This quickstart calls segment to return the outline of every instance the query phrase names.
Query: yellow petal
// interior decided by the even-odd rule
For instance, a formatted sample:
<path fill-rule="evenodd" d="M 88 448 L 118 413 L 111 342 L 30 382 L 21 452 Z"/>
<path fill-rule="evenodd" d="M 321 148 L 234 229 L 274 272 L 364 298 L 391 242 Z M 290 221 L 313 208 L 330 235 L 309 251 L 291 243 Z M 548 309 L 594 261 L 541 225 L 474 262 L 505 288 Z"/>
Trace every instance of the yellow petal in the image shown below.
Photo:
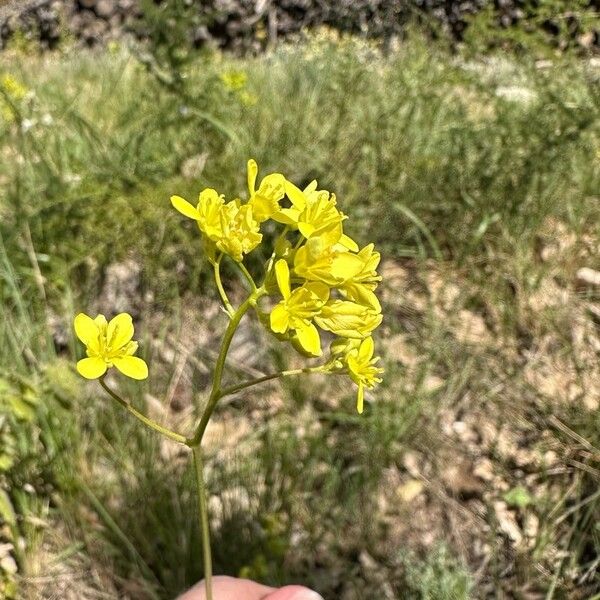
<path fill-rule="evenodd" d="M 293 226 L 297 225 L 301 212 L 297 209 L 292 207 L 293 208 L 283 208 L 277 211 L 273 214 L 271 218 L 275 221 L 284 225 Z"/>
<path fill-rule="evenodd" d="M 320 302 L 324 303 L 328 300 L 330 293 L 330 288 L 325 284 L 321 282 L 310 282 L 302 286 L 310 291 L 310 293 L 316 296 Z"/>
<path fill-rule="evenodd" d="M 339 243 L 349 250 L 353 251 L 354 252 L 358 252 L 359 248 L 357 243 L 351 238 L 345 234 L 342 234 L 341 239 L 340 237 Z"/>
<path fill-rule="evenodd" d="M 307 324 L 302 324 L 298 327 L 296 327 L 296 335 L 299 343 L 304 350 L 314 356 L 319 356 L 322 354 L 319 333 L 316 327 L 311 323 Z"/>
<path fill-rule="evenodd" d="M 123 357 L 113 358 L 112 361 L 115 367 L 122 373 L 127 376 L 137 380 L 142 380 L 148 378 L 148 367 L 144 360 L 140 358 L 132 356 L 125 356 Z"/>
<path fill-rule="evenodd" d="M 363 340 L 360 346 L 358 353 L 358 357 L 359 361 L 364 362 L 368 362 L 372 358 L 374 351 L 374 342 L 372 337 L 368 337 Z"/>
<path fill-rule="evenodd" d="M 120 313 L 113 318 L 109 323 L 107 329 L 107 343 L 109 352 L 112 351 L 116 351 L 130 342 L 134 333 L 134 327 L 132 321 L 132 317 L 127 313 Z"/>
<path fill-rule="evenodd" d="M 249 159 L 247 165 L 247 178 L 248 188 L 250 195 L 254 194 L 256 189 L 256 182 L 258 170 L 258 166 L 255 160 Z"/>
<path fill-rule="evenodd" d="M 363 269 L 363 262 L 358 256 L 349 252 L 341 252 L 336 255 L 332 261 L 331 270 L 332 275 L 338 279 L 347 281 L 358 275 Z"/>
<path fill-rule="evenodd" d="M 306 197 L 302 191 L 296 186 L 292 183 L 286 180 L 284 185 L 285 191 L 293 206 L 297 209 L 301 211 L 306 207 Z"/>
<path fill-rule="evenodd" d="M 298 228 L 301 234 L 306 238 L 310 238 L 312 234 L 316 231 L 316 229 L 314 225 L 309 223 L 300 222 L 299 224 L 298 222 Z"/>
<path fill-rule="evenodd" d="M 291 293 L 290 282 L 290 276 L 289 267 L 285 259 L 280 259 L 275 263 L 275 268 L 277 283 L 282 295 L 285 299 L 289 298 Z"/>
<path fill-rule="evenodd" d="M 358 386 L 357 403 L 357 410 L 359 414 L 362 414 L 364 406 L 364 386 L 361 382 Z"/>
<path fill-rule="evenodd" d="M 316 191 L 318 185 L 317 180 L 312 180 L 306 187 L 303 191 L 305 195 L 311 194 L 312 193 Z"/>
<path fill-rule="evenodd" d="M 344 286 L 341 291 L 347 298 L 371 308 L 379 314 L 382 310 L 381 305 L 375 293 L 366 285 L 359 283 L 351 283 Z"/>
<path fill-rule="evenodd" d="M 89 357 L 78 361 L 77 366 L 77 371 L 84 377 L 88 379 L 96 379 L 102 376 L 107 371 L 107 364 L 101 357 Z"/>
<path fill-rule="evenodd" d="M 200 215 L 197 209 L 190 203 L 183 198 L 174 194 L 170 199 L 173 207 L 178 211 L 185 216 L 195 220 L 199 220 Z"/>
<path fill-rule="evenodd" d="M 86 345 L 92 352 L 97 352 L 99 347 L 99 335 L 100 331 L 96 322 L 89 316 L 83 313 L 79 313 L 74 320 L 74 326 L 75 332 L 80 341 Z"/>
<path fill-rule="evenodd" d="M 270 326 L 272 330 L 276 333 L 284 333 L 288 330 L 289 324 L 289 314 L 287 310 L 284 305 L 280 303 L 276 306 L 275 306 L 270 315 Z"/>

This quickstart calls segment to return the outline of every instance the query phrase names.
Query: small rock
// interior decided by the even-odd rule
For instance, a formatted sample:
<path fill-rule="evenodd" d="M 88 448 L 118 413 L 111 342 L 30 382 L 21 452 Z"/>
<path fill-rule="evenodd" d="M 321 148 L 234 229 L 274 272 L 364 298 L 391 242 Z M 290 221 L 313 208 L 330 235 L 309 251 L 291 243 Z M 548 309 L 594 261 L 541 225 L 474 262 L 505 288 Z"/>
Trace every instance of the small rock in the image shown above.
<path fill-rule="evenodd" d="M 472 442 L 476 442 L 478 438 L 477 434 L 466 422 L 462 421 L 454 421 L 452 424 L 452 430 L 460 440 L 464 443 Z"/>
<path fill-rule="evenodd" d="M 443 387 L 445 383 L 443 379 L 435 375 L 429 375 L 424 378 L 422 385 L 422 388 L 426 393 L 431 394 L 439 390 Z"/>
<path fill-rule="evenodd" d="M 460 342 L 468 344 L 480 344 L 486 342 L 489 338 L 489 332 L 482 316 L 471 311 L 464 309 L 458 312 L 459 321 L 454 333 L 456 337 Z"/>
<path fill-rule="evenodd" d="M 423 482 L 419 480 L 415 479 L 410 479 L 396 489 L 396 495 L 402 502 L 409 503 L 411 502 L 419 496 L 423 490 L 424 486 Z"/>
<path fill-rule="evenodd" d="M 115 13 L 116 7 L 114 0 L 97 0 L 95 10 L 97 15 L 102 18 L 108 19 Z"/>
<path fill-rule="evenodd" d="M 203 172 L 209 155 L 206 151 L 196 156 L 193 156 L 184 161 L 181 167 L 181 173 L 184 178 L 190 180 L 194 180 L 199 179 Z"/>
<path fill-rule="evenodd" d="M 549 450 L 544 453 L 543 461 L 544 463 L 544 467 L 548 468 L 556 465 L 559 461 L 558 455 L 554 450 Z"/>
<path fill-rule="evenodd" d="M 584 33 L 577 37 L 577 40 L 580 46 L 587 49 L 591 48 L 593 46 L 595 39 L 595 34 L 592 30 L 588 32 Z"/>
<path fill-rule="evenodd" d="M 0 560 L 0 570 L 10 575 L 13 575 L 17 573 L 18 569 L 16 562 L 12 556 L 6 556 Z"/>
<path fill-rule="evenodd" d="M 533 512 L 528 512 L 524 518 L 523 532 L 526 537 L 530 540 L 536 540 L 539 530 L 539 518 Z"/>
<path fill-rule="evenodd" d="M 413 477 L 417 478 L 422 474 L 421 463 L 421 456 L 416 452 L 410 451 L 405 453 L 402 462 L 404 467 L 409 474 Z"/>
<path fill-rule="evenodd" d="M 600 287 L 600 271 L 595 270 L 587 267 L 583 267 L 578 270 L 576 276 L 576 280 L 579 286 L 586 287 Z"/>
<path fill-rule="evenodd" d="M 508 509 L 506 502 L 502 501 L 496 501 L 493 506 L 500 529 L 504 533 L 514 542 L 518 545 L 522 542 L 523 535 L 517 523 L 515 513 Z"/>
<path fill-rule="evenodd" d="M 463 498 L 471 498 L 481 495 L 485 487 L 481 480 L 474 476 L 472 465 L 466 461 L 463 461 L 458 463 L 449 465 L 441 474 L 441 478 L 444 483 L 450 492 L 455 496 Z"/>
<path fill-rule="evenodd" d="M 473 475 L 487 482 L 492 481 L 494 477 L 494 468 L 493 464 L 491 460 L 487 458 L 482 458 L 475 462 L 473 469 Z"/>

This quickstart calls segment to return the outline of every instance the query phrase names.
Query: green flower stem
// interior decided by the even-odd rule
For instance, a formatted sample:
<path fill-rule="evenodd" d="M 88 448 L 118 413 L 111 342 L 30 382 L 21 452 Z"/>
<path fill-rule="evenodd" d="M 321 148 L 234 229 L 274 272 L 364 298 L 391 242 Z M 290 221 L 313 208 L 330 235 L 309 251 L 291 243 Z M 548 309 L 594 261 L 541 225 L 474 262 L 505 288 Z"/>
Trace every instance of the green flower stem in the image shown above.
<path fill-rule="evenodd" d="M 200 421 L 192 437 L 185 441 L 191 447 L 200 445 L 209 420 L 219 400 L 222 396 L 221 390 L 221 386 L 224 369 L 227 356 L 233 337 L 242 318 L 251 307 L 255 306 L 258 299 L 267 292 L 262 288 L 255 289 L 233 314 L 224 334 L 215 368 L 212 387 L 208 402 Z"/>
<path fill-rule="evenodd" d="M 224 334 L 214 372 L 211 392 L 204 412 L 193 436 L 184 442 L 192 448 L 194 459 L 199 502 L 200 526 L 202 540 L 206 598 L 212 600 L 212 564 L 210 534 L 209 528 L 206 491 L 204 477 L 201 443 L 210 418 L 220 398 L 222 398 L 221 384 L 227 356 L 233 337 L 241 320 L 248 310 L 256 305 L 257 300 L 266 293 L 264 288 L 255 288 L 252 292 L 233 314 Z"/>
<path fill-rule="evenodd" d="M 237 392 L 255 385 L 272 380 L 302 374 L 324 373 L 328 373 L 327 365 L 321 365 L 314 367 L 309 367 L 297 369 L 281 371 L 267 375 L 251 380 L 235 385 L 224 388 L 221 391 L 221 397 L 233 394 Z"/>
<path fill-rule="evenodd" d="M 224 289 L 221 278 L 220 273 L 220 263 L 222 256 L 221 254 L 213 264 L 213 268 L 214 276 L 217 288 L 222 301 L 225 308 L 230 317 L 233 316 L 234 312 L 233 306 L 232 306 Z"/>
<path fill-rule="evenodd" d="M 236 260 L 236 264 L 248 282 L 251 287 L 251 289 L 254 293 L 257 289 L 257 287 L 255 282 L 253 278 L 245 266 L 242 262 L 237 262 Z"/>
<path fill-rule="evenodd" d="M 176 442 L 182 444 L 187 444 L 187 438 L 162 426 L 138 411 L 128 402 L 122 398 L 106 384 L 104 377 L 100 377 L 99 382 L 103 389 L 116 401 L 140 421 L 148 427 Z"/>
<path fill-rule="evenodd" d="M 207 495 L 204 478 L 204 466 L 201 445 L 192 447 L 198 492 L 199 514 L 199 523 L 202 540 L 204 571 L 204 577 L 206 596 L 206 600 L 212 600 L 212 561 L 210 535 L 208 515 Z"/>

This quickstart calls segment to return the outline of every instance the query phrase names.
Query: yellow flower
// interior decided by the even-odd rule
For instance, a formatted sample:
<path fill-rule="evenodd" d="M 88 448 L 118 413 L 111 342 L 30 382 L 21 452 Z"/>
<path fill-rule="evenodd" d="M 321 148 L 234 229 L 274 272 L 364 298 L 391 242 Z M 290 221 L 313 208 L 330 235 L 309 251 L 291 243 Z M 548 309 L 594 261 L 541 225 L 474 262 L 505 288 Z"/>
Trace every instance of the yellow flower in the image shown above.
<path fill-rule="evenodd" d="M 290 227 L 297 228 L 306 239 L 326 234 L 329 245 L 339 244 L 347 249 L 358 250 L 356 243 L 349 237 L 343 233 L 342 222 L 346 217 L 336 207 L 336 197 L 325 190 L 317 190 L 317 182 L 313 180 L 305 189 L 301 190 L 292 183 L 285 180 L 285 191 L 292 205 L 288 208 L 283 208 L 273 215 L 273 219 Z"/>
<path fill-rule="evenodd" d="M 250 194 L 249 204 L 252 208 L 254 218 L 261 223 L 272 217 L 280 208 L 279 202 L 283 199 L 285 193 L 284 188 L 285 180 L 284 176 L 278 173 L 273 173 L 264 177 L 257 191 L 256 182 L 258 171 L 258 164 L 251 158 L 247 164 L 247 178 L 249 194 Z"/>
<path fill-rule="evenodd" d="M 346 362 L 351 379 L 358 385 L 357 408 L 359 413 L 363 413 L 364 397 L 364 387 L 372 388 L 383 380 L 377 376 L 385 371 L 382 368 L 375 366 L 380 357 L 373 358 L 374 348 L 374 343 L 372 337 L 368 337 L 363 340 L 358 348 L 351 349 L 346 356 Z"/>
<path fill-rule="evenodd" d="M 359 339 L 370 335 L 373 330 L 380 325 L 382 319 L 382 315 L 363 305 L 351 301 L 343 300 L 329 300 L 322 308 L 319 314 L 315 317 L 315 321 L 320 328 L 331 332 L 342 337 Z"/>
<path fill-rule="evenodd" d="M 218 194 L 214 189 L 209 188 L 202 191 L 199 196 L 199 201 L 196 208 L 190 203 L 181 197 L 176 195 L 171 197 L 171 202 L 174 208 L 187 217 L 196 220 L 199 228 L 207 240 L 212 243 L 207 249 L 210 257 L 214 252 L 214 247 L 229 255 L 235 260 L 239 262 L 243 261 L 243 255 L 253 250 L 262 241 L 262 236 L 259 232 L 259 225 L 254 218 L 251 205 L 242 205 L 238 199 L 225 204 L 223 196 Z"/>
<path fill-rule="evenodd" d="M 247 74 L 243 71 L 237 71 L 232 70 L 224 72 L 220 75 L 220 79 L 226 88 L 232 91 L 237 91 L 241 90 L 246 86 L 247 80 Z"/>
<path fill-rule="evenodd" d="M 140 358 L 133 356 L 138 347 L 138 343 L 132 340 L 134 329 L 131 316 L 126 313 L 120 313 L 108 323 L 104 315 L 99 315 L 94 319 L 80 312 L 74 319 L 74 327 L 77 337 L 86 347 L 87 357 L 77 362 L 77 371 L 86 379 L 95 379 L 104 375 L 107 369 L 114 366 L 124 374 L 132 378 L 140 380 L 147 378 L 148 370 L 146 363 Z"/>
<path fill-rule="evenodd" d="M 175 195 L 171 197 L 171 202 L 174 208 L 187 217 L 197 221 L 199 229 L 212 241 L 217 242 L 222 235 L 221 218 L 221 211 L 224 204 L 224 197 L 220 195 L 214 189 L 208 188 L 200 192 L 197 208 L 180 196 Z"/>
<path fill-rule="evenodd" d="M 15 114 L 13 104 L 17 104 L 25 98 L 29 90 L 17 79 L 13 76 L 5 72 L 0 78 L 0 89 L 6 96 L 8 100 L 0 93 L 0 113 L 5 120 L 10 122 L 15 119 Z"/>
<path fill-rule="evenodd" d="M 259 99 L 256 95 L 251 93 L 246 90 L 242 90 L 238 92 L 238 96 L 242 105 L 250 107 L 256 105 Z"/>
<path fill-rule="evenodd" d="M 380 254 L 374 251 L 374 244 L 369 244 L 359 251 L 356 257 L 361 261 L 362 267 L 359 272 L 353 272 L 345 281 L 341 286 L 341 291 L 345 297 L 360 304 L 367 305 L 377 312 L 381 312 L 381 306 L 377 297 L 374 292 L 378 283 L 381 279 L 376 270 L 380 260 Z"/>
<path fill-rule="evenodd" d="M 249 205 L 240 205 L 238 201 L 232 201 L 225 205 L 221 210 L 221 235 L 216 244 L 218 249 L 231 257 L 238 262 L 243 261 L 243 255 L 252 251 L 262 241 L 262 235 L 259 231 L 259 226 L 253 217 L 252 207 Z"/>
<path fill-rule="evenodd" d="M 274 307 L 270 315 L 270 326 L 273 332 L 281 334 L 293 332 L 293 337 L 303 351 L 313 356 L 318 356 L 322 355 L 319 332 L 311 320 L 318 314 L 328 298 L 329 290 L 326 285 L 318 282 L 308 283 L 292 291 L 290 284 L 290 272 L 287 263 L 283 258 L 276 262 L 275 268 L 277 283 L 284 300 Z"/>
<path fill-rule="evenodd" d="M 13 76 L 5 72 L 0 79 L 0 86 L 12 100 L 17 101 L 22 100 L 26 96 L 28 91 L 26 87 L 17 79 Z"/>
<path fill-rule="evenodd" d="M 321 281 L 331 286 L 339 286 L 359 275 L 364 270 L 364 260 L 357 254 L 350 252 L 345 248 L 330 244 L 331 238 L 328 234 L 312 237 L 297 250 L 294 259 L 294 270 L 296 275 L 311 281 Z"/>

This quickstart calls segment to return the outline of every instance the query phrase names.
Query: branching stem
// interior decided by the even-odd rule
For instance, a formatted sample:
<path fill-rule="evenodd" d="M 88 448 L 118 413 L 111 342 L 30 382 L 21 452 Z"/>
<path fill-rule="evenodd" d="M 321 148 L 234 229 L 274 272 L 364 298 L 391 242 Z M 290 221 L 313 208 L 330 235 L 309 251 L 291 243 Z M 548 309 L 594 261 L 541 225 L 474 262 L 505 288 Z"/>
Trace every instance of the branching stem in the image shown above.
<path fill-rule="evenodd" d="M 222 256 L 221 254 L 213 263 L 213 269 L 215 282 L 220 296 L 226 311 L 230 317 L 235 313 L 234 309 L 230 302 L 223 286 L 220 274 L 220 263 Z"/>
<path fill-rule="evenodd" d="M 168 429 L 162 426 L 153 420 L 143 414 L 136 409 L 128 402 L 120 396 L 106 384 L 104 377 L 100 377 L 99 382 L 103 389 L 118 403 L 145 425 L 151 429 L 159 433 L 180 444 L 187 444 L 187 438 L 184 436 Z"/>

